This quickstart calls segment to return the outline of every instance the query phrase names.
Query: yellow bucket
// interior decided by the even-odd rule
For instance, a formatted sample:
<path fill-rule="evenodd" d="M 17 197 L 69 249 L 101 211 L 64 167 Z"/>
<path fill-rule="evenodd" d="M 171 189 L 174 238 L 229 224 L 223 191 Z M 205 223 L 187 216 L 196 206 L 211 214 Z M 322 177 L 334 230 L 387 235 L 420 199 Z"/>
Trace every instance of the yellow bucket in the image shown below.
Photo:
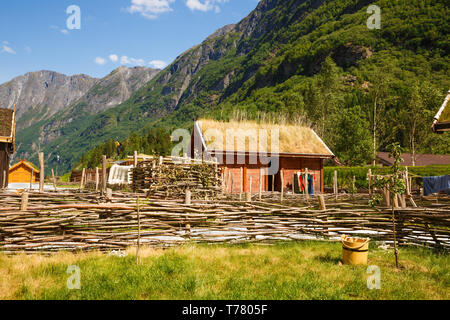
<path fill-rule="evenodd" d="M 342 235 L 341 237 L 343 252 L 343 263 L 350 265 L 366 265 L 368 260 L 369 238 L 364 239 L 358 238 L 353 238 L 346 235 Z"/>

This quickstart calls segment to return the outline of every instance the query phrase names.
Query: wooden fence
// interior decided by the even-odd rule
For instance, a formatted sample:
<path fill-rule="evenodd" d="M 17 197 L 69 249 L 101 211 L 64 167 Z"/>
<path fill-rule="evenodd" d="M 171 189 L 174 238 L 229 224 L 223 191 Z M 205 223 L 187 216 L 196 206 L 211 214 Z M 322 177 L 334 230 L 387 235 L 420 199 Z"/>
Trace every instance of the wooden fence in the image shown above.
<path fill-rule="evenodd" d="M 261 201 L 244 202 L 232 199 L 216 201 L 195 200 L 189 205 L 180 200 L 147 199 L 144 194 L 116 193 L 110 198 L 105 198 L 93 193 L 28 193 L 28 205 L 21 211 L 23 195 L 10 193 L 2 194 L 0 201 L 0 251 L 9 253 L 19 251 L 34 252 L 105 250 L 117 250 L 136 245 L 138 238 L 143 246 L 170 246 L 189 242 L 230 243 L 253 242 L 270 242 L 283 240 L 324 239 L 338 240 L 341 234 L 355 234 L 388 243 L 393 241 L 391 211 L 387 208 L 368 208 L 361 198 L 344 195 L 337 200 L 328 200 L 326 210 L 319 210 L 315 201 L 298 197 L 294 204 L 289 202 L 296 199 L 287 199 L 288 205 L 271 202 L 271 195 Z M 450 249 L 450 201 L 436 204 L 430 202 L 428 208 L 395 209 L 397 236 L 400 245 L 417 245 L 434 247 L 446 250 Z M 140 218 L 140 230 L 138 226 L 138 211 Z M 141 200 L 137 202 L 138 195 Z"/>

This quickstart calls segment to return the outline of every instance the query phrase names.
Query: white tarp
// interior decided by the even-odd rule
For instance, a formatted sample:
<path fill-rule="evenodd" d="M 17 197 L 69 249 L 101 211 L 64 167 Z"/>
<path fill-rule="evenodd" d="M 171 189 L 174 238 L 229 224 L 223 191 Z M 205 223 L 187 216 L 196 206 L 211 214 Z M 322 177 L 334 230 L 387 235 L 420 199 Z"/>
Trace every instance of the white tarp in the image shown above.
<path fill-rule="evenodd" d="M 122 166 L 114 164 L 110 169 L 110 171 L 108 179 L 108 184 L 114 185 L 119 184 L 130 184 L 132 183 L 131 174 L 131 170 L 134 166 Z"/>

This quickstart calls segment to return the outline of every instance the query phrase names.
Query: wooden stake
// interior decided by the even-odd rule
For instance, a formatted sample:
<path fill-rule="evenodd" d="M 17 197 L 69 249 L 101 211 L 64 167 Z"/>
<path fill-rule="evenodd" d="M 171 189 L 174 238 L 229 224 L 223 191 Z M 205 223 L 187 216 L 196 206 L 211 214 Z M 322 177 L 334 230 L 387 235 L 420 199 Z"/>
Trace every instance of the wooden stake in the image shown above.
<path fill-rule="evenodd" d="M 320 210 L 326 210 L 326 205 L 325 200 L 323 195 L 318 195 L 317 198 L 318 196 Z"/>
<path fill-rule="evenodd" d="M 107 187 L 107 183 L 106 178 L 107 174 L 106 163 L 106 155 L 103 155 L 102 158 L 102 195 L 105 195 Z"/>
<path fill-rule="evenodd" d="M 138 162 L 137 155 L 137 151 L 134 151 L 134 164 L 133 164 L 136 169 Z"/>
<path fill-rule="evenodd" d="M 4 170 L 3 173 L 2 189 L 3 191 L 6 187 L 6 170 Z"/>
<path fill-rule="evenodd" d="M 56 180 L 56 178 L 54 174 L 54 170 L 52 169 L 51 168 L 52 174 L 52 178 L 53 182 L 54 190 L 57 191 Z"/>
<path fill-rule="evenodd" d="M 39 190 L 40 193 L 43 193 L 44 189 L 45 175 L 44 153 L 40 152 L 39 154 L 40 172 Z"/>
<path fill-rule="evenodd" d="M 84 189 L 84 183 L 86 172 L 84 167 L 82 170 L 82 173 L 80 185 L 80 191 Z"/>
<path fill-rule="evenodd" d="M 369 195 L 372 195 L 371 188 L 371 183 L 372 171 L 370 168 L 368 171 L 368 187 Z"/>
<path fill-rule="evenodd" d="M 96 192 L 98 192 L 99 186 L 99 170 L 97 166 L 96 168 Z"/>
<path fill-rule="evenodd" d="M 335 200 L 339 199 L 338 198 L 338 181 L 337 170 L 335 170 L 334 173 L 333 182 L 333 186 L 334 190 Z"/>
<path fill-rule="evenodd" d="M 281 204 L 283 202 L 284 188 L 284 184 L 283 169 L 280 169 L 280 173 L 281 185 L 281 191 L 280 200 Z"/>
<path fill-rule="evenodd" d="M 21 202 L 21 211 L 27 211 L 28 203 L 28 193 L 29 192 L 25 191 L 22 193 Z"/>
<path fill-rule="evenodd" d="M 191 191 L 188 189 L 186 189 L 185 196 L 185 204 L 187 205 L 191 205 Z"/>
<path fill-rule="evenodd" d="M 33 188 L 33 182 L 34 174 L 34 170 L 32 167 L 30 182 L 30 188 L 28 189 L 32 190 Z"/>
<path fill-rule="evenodd" d="M 244 199 L 243 198 L 243 178 L 244 180 L 243 175 L 243 167 L 240 167 L 240 200 Z"/>
<path fill-rule="evenodd" d="M 259 199 L 261 202 L 262 196 L 262 186 L 263 172 L 263 168 L 260 168 L 260 172 L 259 185 Z"/>
<path fill-rule="evenodd" d="M 137 247 L 136 258 L 136 263 L 139 264 L 140 260 L 139 256 L 140 246 L 140 234 L 141 229 L 140 214 L 140 199 L 138 195 L 137 200 L 137 211 L 138 229 Z"/>

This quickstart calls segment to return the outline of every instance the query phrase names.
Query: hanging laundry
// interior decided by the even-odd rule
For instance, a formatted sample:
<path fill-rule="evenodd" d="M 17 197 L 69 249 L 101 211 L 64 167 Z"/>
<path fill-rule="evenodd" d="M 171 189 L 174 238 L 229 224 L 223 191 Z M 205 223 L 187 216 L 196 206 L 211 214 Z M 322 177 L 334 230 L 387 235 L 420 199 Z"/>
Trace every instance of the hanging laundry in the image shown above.
<path fill-rule="evenodd" d="M 312 175 L 310 174 L 308 174 L 308 193 L 312 195 L 314 194 L 314 179 Z"/>
<path fill-rule="evenodd" d="M 439 176 L 423 177 L 423 181 L 424 193 L 425 196 L 435 193 L 440 193 L 438 192 L 444 191 L 448 194 L 450 194 L 450 175 L 446 175 L 444 176 Z"/>

